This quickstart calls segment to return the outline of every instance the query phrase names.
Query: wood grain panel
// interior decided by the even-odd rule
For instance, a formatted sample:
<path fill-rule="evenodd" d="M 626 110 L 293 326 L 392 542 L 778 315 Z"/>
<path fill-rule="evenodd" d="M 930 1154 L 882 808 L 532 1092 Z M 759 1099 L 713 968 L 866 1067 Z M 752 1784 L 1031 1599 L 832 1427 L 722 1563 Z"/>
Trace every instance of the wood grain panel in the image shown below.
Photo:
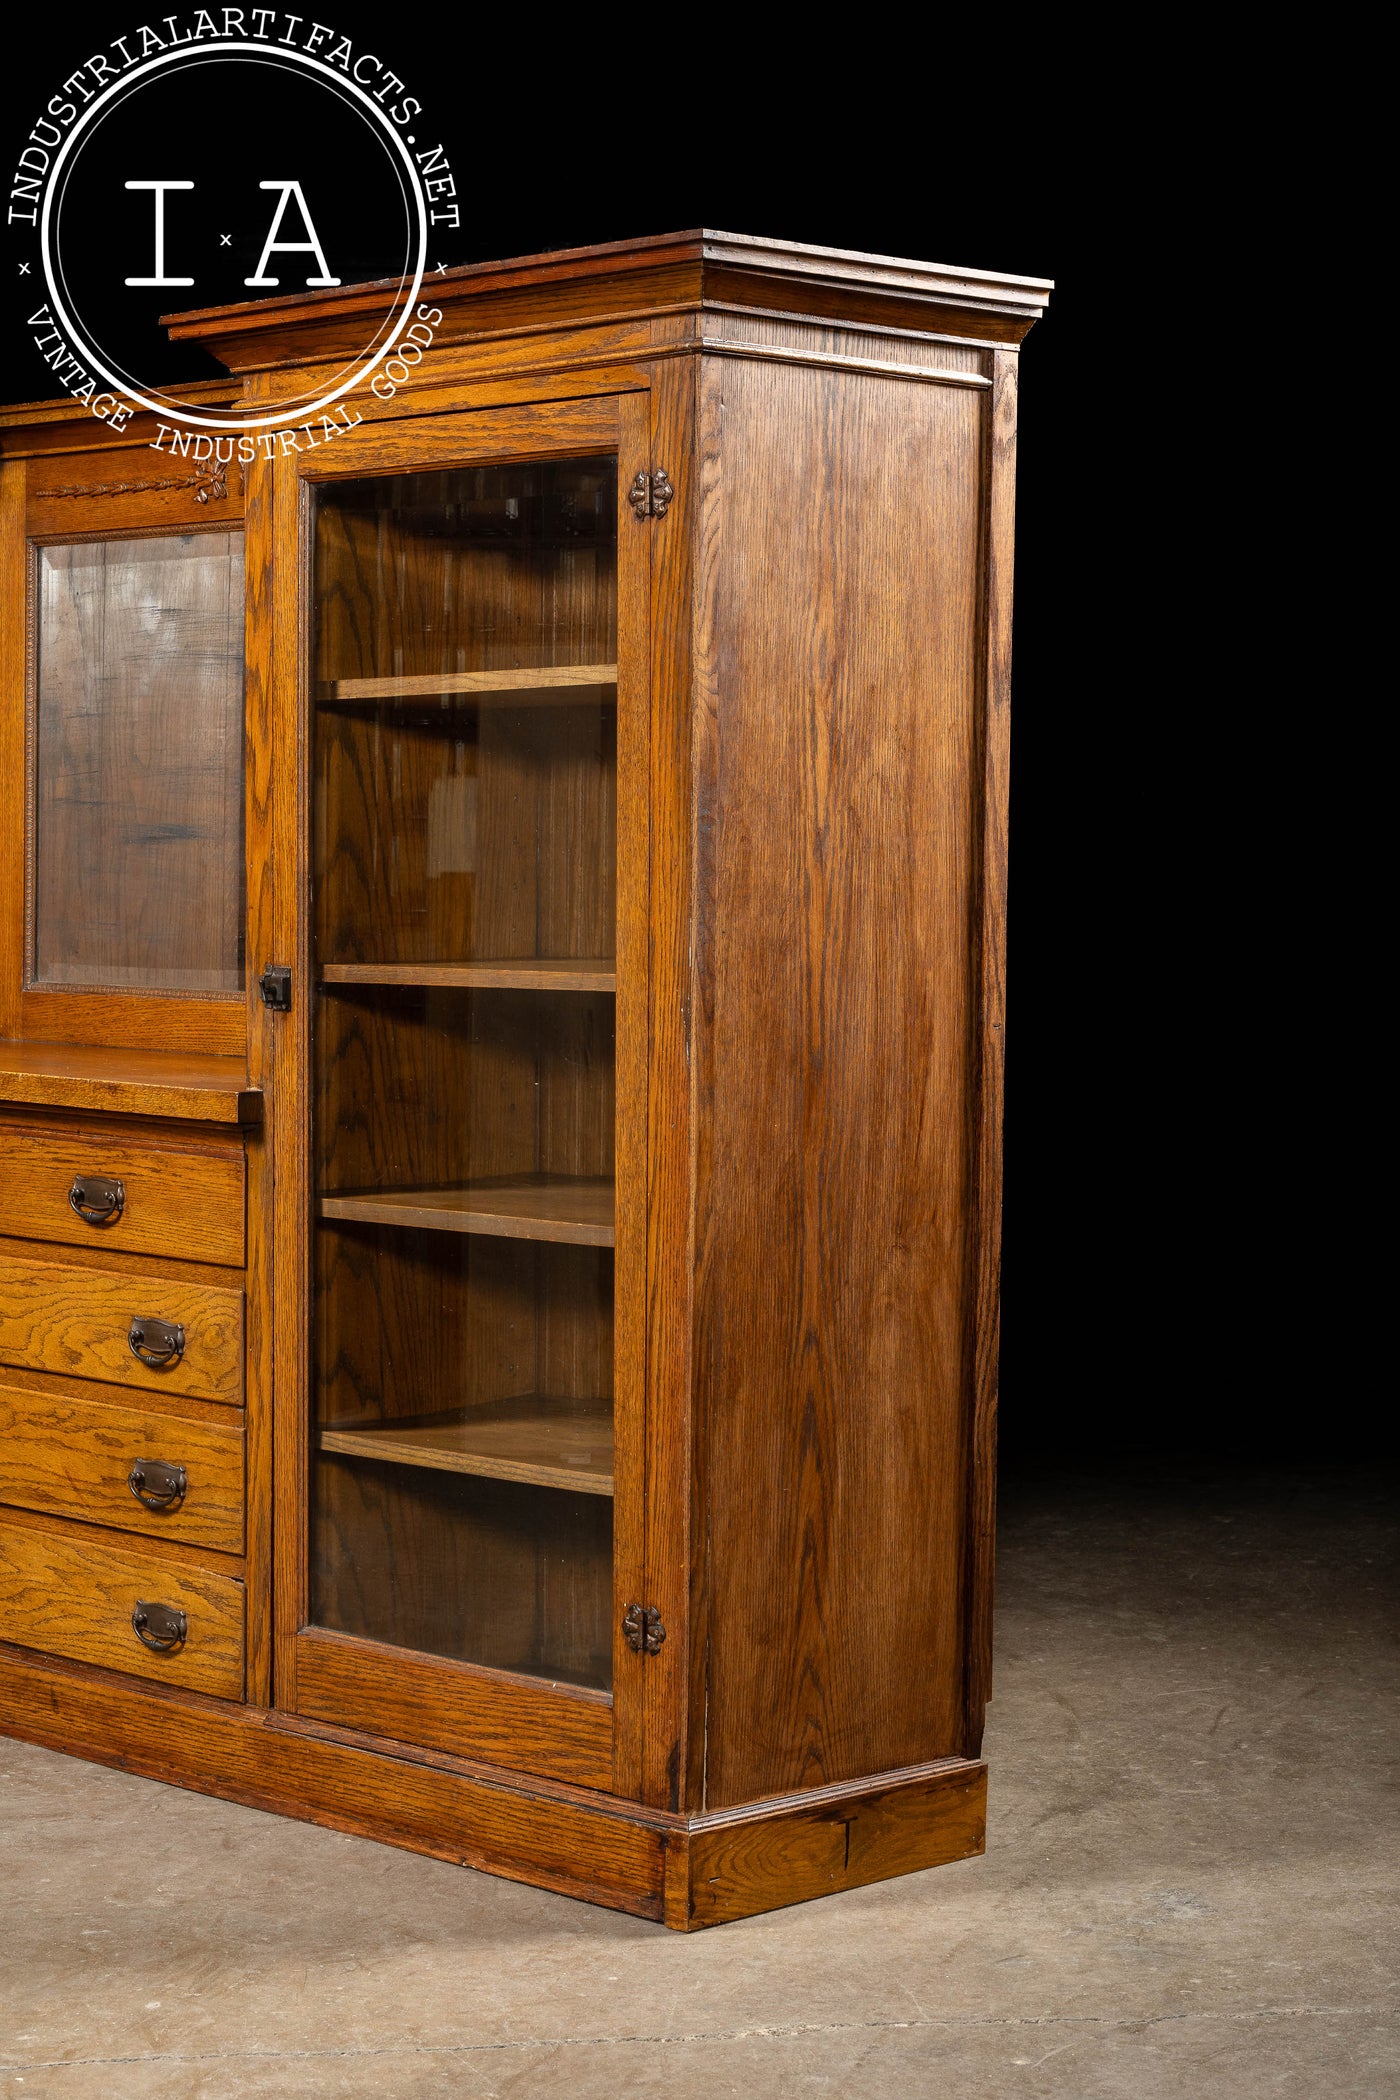
<path fill-rule="evenodd" d="M 170 1553 L 155 1557 L 137 1541 L 121 1545 L 83 1527 L 54 1528 L 8 1516 L 0 1519 L 0 1624 L 18 1645 L 230 1699 L 241 1699 L 243 1686 L 244 1591 L 242 1583 Z M 186 1611 L 189 1629 L 183 1646 L 170 1653 L 154 1653 L 139 1640 L 131 1621 L 138 1601 L 164 1603 Z"/>
<path fill-rule="evenodd" d="M 271 462 L 258 460 L 249 464 L 245 485 L 245 728 L 245 845 L 247 880 L 247 1057 L 250 1081 L 261 1086 L 274 1067 L 277 1037 L 290 1017 L 264 1006 L 256 983 L 267 962 L 289 960 L 292 952 L 280 946 L 274 887 L 275 794 L 294 785 L 278 781 L 274 760 L 271 650 L 275 554 L 271 509 Z M 273 1592 L 273 1304 L 274 1162 L 284 1165 L 287 1155 L 275 1129 L 266 1125 L 247 1147 L 247 1262 L 245 1314 L 247 1697 L 264 1704 L 272 1698 Z M 305 1008 L 308 979 L 298 975 L 296 1005 Z"/>
<path fill-rule="evenodd" d="M 552 401 L 646 393 L 646 370 L 636 364 L 607 357 L 585 363 L 581 369 L 563 370 L 564 361 L 547 340 L 531 360 L 523 360 L 520 371 L 491 377 L 479 376 L 489 370 L 489 362 L 479 354 L 475 362 L 449 351 L 441 369 L 434 360 L 432 383 L 380 405 L 367 385 L 345 397 L 345 406 L 362 412 L 381 427 L 444 414 L 495 412 L 508 405 L 534 405 L 547 398 Z M 452 377 L 454 367 L 462 376 Z"/>
<path fill-rule="evenodd" d="M 238 993 L 232 992 L 206 998 L 174 993 L 147 996 L 132 990 L 99 990 L 83 988 L 24 990 L 21 995 L 21 1033 L 37 1045 L 91 1045 L 111 1051 L 115 1046 L 167 1054 L 183 1052 L 201 1060 L 218 1061 L 244 1058 L 247 1034 L 245 1002 Z"/>
<path fill-rule="evenodd" d="M 0 408 L 0 453 L 15 458 L 53 454 L 125 451 L 148 442 L 158 435 L 158 419 L 154 414 L 135 412 L 121 431 L 114 431 L 106 420 L 93 417 L 87 401 L 64 395 Z M 239 399 L 243 386 L 226 375 L 219 380 L 189 384 L 182 398 L 193 405 L 202 404 L 211 413 Z"/>
<path fill-rule="evenodd" d="M 807 318 L 821 318 L 852 328 L 886 327 L 902 332 L 929 332 L 966 338 L 987 345 L 1020 342 L 1037 315 L 1018 300 L 1016 313 L 1001 316 L 989 304 L 969 313 L 956 295 L 949 301 L 927 299 L 911 286 L 912 296 L 902 297 L 880 286 L 805 284 L 794 299 L 794 289 L 778 272 L 722 265 L 705 270 L 706 306 L 715 305 L 726 310 L 745 306 L 765 311 L 795 310 Z"/>
<path fill-rule="evenodd" d="M 350 395 L 346 404 L 378 422 L 501 407 L 531 401 L 645 393 L 649 374 L 639 361 L 689 339 L 689 317 L 671 311 L 614 323 L 584 321 L 580 326 L 537 326 L 520 332 L 490 333 L 453 345 L 435 343 L 430 375 L 419 369 L 412 390 L 383 403 L 367 384 Z M 294 386 L 302 388 L 325 373 L 334 385 L 334 364 L 317 363 L 292 373 L 267 374 L 274 398 L 287 400 Z"/>
<path fill-rule="evenodd" d="M 604 1694 L 546 1685 L 313 1630 L 299 1635 L 297 1661 L 299 1709 L 304 1716 L 355 1729 L 370 1728 L 382 1736 L 585 1786 L 607 1788 L 612 1775 L 612 1703 Z"/>
<path fill-rule="evenodd" d="M 367 422 L 345 433 L 323 456 L 302 463 L 306 478 L 320 480 L 370 474 L 399 474 L 492 459 L 538 457 L 564 453 L 615 452 L 618 440 L 618 411 L 615 399 L 606 397 L 539 402 L 523 407 L 488 409 L 461 416 L 439 415 L 414 424 L 408 440 L 401 425 Z"/>
<path fill-rule="evenodd" d="M 628 1603 L 645 1595 L 647 1362 L 648 960 L 650 924 L 650 749 L 652 705 L 651 626 L 652 535 L 632 512 L 626 493 L 650 459 L 651 403 L 645 394 L 619 401 L 620 446 L 617 464 L 617 611 L 619 676 L 616 723 L 615 832 L 615 927 L 607 943 L 618 959 L 613 1019 L 615 1228 L 613 1329 L 615 1348 L 610 1383 L 593 1387 L 614 1394 L 613 1661 L 614 1721 L 612 1785 L 617 1792 L 640 1800 L 643 1796 L 646 1661 L 626 1646 L 622 1616 Z M 550 1327 L 542 1331 L 541 1360 L 549 1390 L 582 1391 L 576 1371 L 560 1386 Z"/>
<path fill-rule="evenodd" d="M 213 459 L 214 438 L 202 440 L 212 457 L 202 460 L 154 451 L 149 444 L 32 458 L 28 468 L 28 530 L 32 536 L 64 539 L 75 535 L 141 531 L 175 535 L 233 529 L 241 523 L 243 470 L 237 459 Z M 156 436 L 155 419 L 146 423 L 152 437 Z M 221 442 L 226 451 L 234 449 L 227 436 Z"/>
<path fill-rule="evenodd" d="M 141 1143 L 120 1129 L 40 1129 L 0 1123 L 0 1232 L 33 1239 L 89 1245 L 99 1242 L 108 1250 L 160 1254 L 240 1266 L 244 1257 L 244 1161 L 241 1143 L 197 1149 Z M 69 1200 L 76 1176 L 92 1174 L 122 1181 L 124 1206 L 114 1223 L 93 1225 L 76 1213 Z"/>
<path fill-rule="evenodd" d="M 667 1921 L 693 1928 L 716 1924 L 977 1855 L 985 1850 L 987 1767 L 961 1762 L 939 1770 L 902 1776 L 881 1788 L 830 1789 L 810 1799 L 746 1815 L 696 1819 L 690 1826 L 687 1851 L 689 1887 L 685 1919 L 673 1916 L 669 1900 Z"/>
<path fill-rule="evenodd" d="M 620 1654 L 619 1668 L 639 1675 L 645 1730 L 642 1798 L 660 1809 L 699 1806 L 703 1798 L 704 1624 L 698 1608 L 691 1522 L 704 1506 L 692 1435 L 692 1300 L 695 1119 L 692 1076 L 694 831 L 692 744 L 698 740 L 693 628 L 696 594 L 707 587 L 709 548 L 701 545 L 704 467 L 697 448 L 697 360 L 660 366 L 655 374 L 648 462 L 666 468 L 678 493 L 664 520 L 649 522 L 651 671 L 648 801 L 649 899 L 647 994 L 646 1408 L 645 1600 L 661 1611 L 668 1638 L 654 1658 Z"/>
<path fill-rule="evenodd" d="M 24 971 L 26 826 L 26 782 L 29 554 L 25 534 L 25 466 L 21 460 L 0 461 L 0 777 L 8 786 L 0 801 L 0 1038 L 14 1038 L 20 1033 L 20 997 Z"/>
<path fill-rule="evenodd" d="M 968 1419 L 965 1304 L 977 722 L 980 394 L 884 379 L 723 360 L 714 382 L 723 423 L 714 496 L 715 531 L 698 642 L 715 717 L 698 780 L 697 1088 L 709 1134 L 697 1152 L 697 1379 L 705 1444 L 709 1671 L 705 1806 L 713 1807 L 923 1762 L 961 1750 Z M 776 479 L 805 493 L 800 505 L 774 506 L 769 493 Z"/>
<path fill-rule="evenodd" d="M 258 1023 L 263 1069 L 270 1077 L 276 1165 L 270 1179 L 268 1272 L 277 1404 L 272 1407 L 273 1465 L 268 1485 L 272 1490 L 275 1637 L 271 1687 L 279 1704 L 292 1709 L 296 1701 L 295 1632 L 307 1621 L 309 1480 L 308 1433 L 311 1412 L 312 1196 L 316 1173 L 311 1148 L 312 1022 L 316 1001 L 307 997 L 294 1001 L 292 1011 Z M 295 457 L 262 467 L 251 493 L 260 507 L 266 547 L 283 550 L 268 570 L 266 594 L 250 618 L 259 636 L 256 661 L 265 677 L 269 758 L 267 909 L 272 956 L 289 964 L 302 986 L 314 982 L 310 867 L 312 851 L 311 734 L 305 718 L 310 692 L 311 501 L 297 474 Z"/>
<path fill-rule="evenodd" d="M 977 1070 L 973 1114 L 974 1176 L 969 1218 L 970 1259 L 973 1266 L 969 1311 L 972 1392 L 971 1497 L 968 1540 L 965 1751 L 978 1754 L 992 1682 L 992 1623 L 995 1550 L 997 1405 L 999 1376 L 1002 1177 L 1002 1117 L 1005 1059 L 1006 932 L 1015 456 L 1018 352 L 998 352 L 993 361 L 994 389 L 984 414 L 985 492 L 985 658 L 981 779 L 980 912 L 977 951 Z"/>
<path fill-rule="evenodd" d="M 74 1397 L 51 1380 L 39 1389 L 0 1384 L 0 1503 L 239 1555 L 244 1537 L 243 1429 L 237 1418 L 216 1426 L 142 1408 Z M 138 1458 L 184 1466 L 189 1484 L 182 1502 L 168 1510 L 146 1509 L 130 1490 L 127 1477 Z"/>
<path fill-rule="evenodd" d="M 238 1404 L 242 1396 L 242 1291 L 183 1279 L 168 1271 L 134 1267 L 125 1270 L 40 1260 L 16 1254 L 11 1241 L 0 1249 L 0 1363 Z M 169 1366 L 153 1370 L 129 1349 L 129 1328 L 135 1316 L 154 1317 L 184 1326 L 186 1339 L 182 1357 Z"/>
<path fill-rule="evenodd" d="M 982 348 L 905 332 L 870 332 L 772 314 L 745 312 L 726 312 L 705 322 L 707 338 L 711 328 L 731 344 L 778 348 L 825 357 L 891 365 L 917 366 L 933 372 L 976 377 L 986 382 L 990 354 Z"/>

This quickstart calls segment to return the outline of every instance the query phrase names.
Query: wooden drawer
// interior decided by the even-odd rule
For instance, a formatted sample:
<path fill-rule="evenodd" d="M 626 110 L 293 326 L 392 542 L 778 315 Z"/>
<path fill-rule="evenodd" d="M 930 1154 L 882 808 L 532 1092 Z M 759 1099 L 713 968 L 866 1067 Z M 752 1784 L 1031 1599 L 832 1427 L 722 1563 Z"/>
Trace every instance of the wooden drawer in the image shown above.
<path fill-rule="evenodd" d="M 10 1242 L 0 1249 L 0 1363 L 113 1382 L 126 1386 L 239 1405 L 242 1394 L 242 1291 L 180 1277 L 158 1267 L 97 1266 L 31 1258 Z M 177 1359 L 151 1368 L 132 1352 L 130 1337 L 133 1318 L 154 1318 L 184 1328 L 184 1347 Z"/>
<path fill-rule="evenodd" d="M 0 1517 L 0 1635 L 18 1645 L 231 1699 L 243 1694 L 244 1590 L 240 1581 L 136 1542 L 115 1545 L 86 1530 L 61 1531 Z M 132 1624 L 133 1614 L 142 1602 L 172 1606 L 187 1614 L 184 1642 L 170 1652 L 156 1652 L 143 1644 Z"/>
<path fill-rule="evenodd" d="M 61 1389 L 21 1389 L 0 1383 L 0 1503 L 239 1555 L 243 1550 L 244 1457 L 241 1418 L 215 1423 L 72 1396 Z M 184 1493 L 161 1509 L 148 1507 L 131 1488 L 132 1471 L 144 1462 L 183 1469 Z M 137 1482 L 150 1497 L 175 1484 L 153 1472 Z"/>
<path fill-rule="evenodd" d="M 245 1261 L 244 1157 L 241 1144 L 196 1146 L 157 1142 L 124 1133 L 120 1125 L 43 1125 L 0 1123 L 0 1234 L 238 1266 Z M 69 1199 L 77 1177 L 98 1177 L 121 1184 L 121 1209 L 108 1223 L 93 1223 L 76 1212 Z"/>

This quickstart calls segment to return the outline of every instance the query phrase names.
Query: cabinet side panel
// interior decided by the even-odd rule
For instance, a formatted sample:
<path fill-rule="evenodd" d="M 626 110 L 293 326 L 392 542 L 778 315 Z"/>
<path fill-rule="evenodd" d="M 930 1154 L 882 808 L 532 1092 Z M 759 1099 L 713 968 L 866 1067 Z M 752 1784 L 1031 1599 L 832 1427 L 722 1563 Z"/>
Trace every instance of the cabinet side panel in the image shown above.
<path fill-rule="evenodd" d="M 1009 789 L 1014 501 L 1018 351 L 998 351 L 992 360 L 993 382 L 984 432 L 986 468 L 985 675 L 978 1006 L 980 1036 L 975 1115 L 974 1195 L 969 1243 L 975 1267 L 969 1290 L 970 1347 L 974 1402 L 972 1437 L 965 1745 L 968 1756 L 980 1750 L 986 1706 L 991 1696 L 1000 1318 L 1003 1098 L 1005 1058 L 1007 853 Z"/>
<path fill-rule="evenodd" d="M 727 360 L 709 367 L 722 407 L 713 577 L 700 610 L 700 682 L 715 698 L 698 777 L 698 1107 L 708 1140 L 698 1148 L 696 1378 L 707 1470 L 708 1697 L 704 1800 L 712 1808 L 953 1754 L 961 1748 L 969 1391 L 965 1289 L 973 1014 L 974 847 L 978 817 L 980 395 L 960 389 Z"/>

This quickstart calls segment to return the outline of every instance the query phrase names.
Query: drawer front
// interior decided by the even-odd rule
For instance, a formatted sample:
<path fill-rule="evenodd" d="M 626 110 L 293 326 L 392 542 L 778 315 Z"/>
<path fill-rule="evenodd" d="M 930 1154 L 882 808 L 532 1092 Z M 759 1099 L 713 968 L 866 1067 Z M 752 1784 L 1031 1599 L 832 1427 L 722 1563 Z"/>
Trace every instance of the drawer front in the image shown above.
<path fill-rule="evenodd" d="M 0 1383 L 0 1503 L 235 1554 L 243 1552 L 244 1455 L 241 1422 L 235 1415 L 226 1426 L 190 1421 L 145 1409 L 16 1389 Z"/>
<path fill-rule="evenodd" d="M 218 1150 L 151 1144 L 112 1129 L 57 1125 L 52 1129 L 0 1124 L 0 1234 L 242 1267 L 245 1259 L 244 1161 L 241 1143 Z"/>
<path fill-rule="evenodd" d="M 165 1273 L 100 1269 L 17 1257 L 8 1248 L 0 1259 L 0 1363 L 113 1382 L 121 1385 L 238 1405 L 242 1394 L 242 1291 L 171 1279 Z M 183 1329 L 182 1347 L 157 1366 L 141 1360 L 132 1348 L 133 1322 L 157 1321 Z M 147 1351 L 161 1347 L 160 1336 L 146 1329 Z"/>
<path fill-rule="evenodd" d="M 241 1581 L 135 1548 L 109 1544 L 89 1533 L 58 1534 L 0 1519 L 0 1638 L 48 1653 L 231 1699 L 243 1693 L 244 1593 Z M 133 1615 L 142 1605 L 172 1608 L 185 1613 L 185 1633 L 177 1646 L 162 1652 L 145 1645 L 133 1626 Z M 150 1612 L 151 1631 L 160 1633 L 161 1616 Z"/>

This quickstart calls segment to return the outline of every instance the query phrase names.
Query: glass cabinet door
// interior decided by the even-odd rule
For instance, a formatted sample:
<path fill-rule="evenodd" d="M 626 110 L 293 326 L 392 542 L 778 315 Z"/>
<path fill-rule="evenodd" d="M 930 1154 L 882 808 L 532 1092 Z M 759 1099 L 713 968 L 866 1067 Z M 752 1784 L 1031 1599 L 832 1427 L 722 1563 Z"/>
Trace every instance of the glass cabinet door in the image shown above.
<path fill-rule="evenodd" d="M 32 754 L 28 985 L 38 991 L 100 989 L 213 996 L 238 994 L 244 983 L 244 535 L 235 530 L 41 545 L 37 550 L 36 686 Z"/>
<path fill-rule="evenodd" d="M 614 1225 L 617 785 L 617 458 L 603 455 L 456 468 L 320 484 L 314 500 L 313 937 L 317 984 L 313 1029 L 314 1286 L 309 1618 L 313 1626 L 424 1655 L 605 1691 L 612 1679 Z"/>

